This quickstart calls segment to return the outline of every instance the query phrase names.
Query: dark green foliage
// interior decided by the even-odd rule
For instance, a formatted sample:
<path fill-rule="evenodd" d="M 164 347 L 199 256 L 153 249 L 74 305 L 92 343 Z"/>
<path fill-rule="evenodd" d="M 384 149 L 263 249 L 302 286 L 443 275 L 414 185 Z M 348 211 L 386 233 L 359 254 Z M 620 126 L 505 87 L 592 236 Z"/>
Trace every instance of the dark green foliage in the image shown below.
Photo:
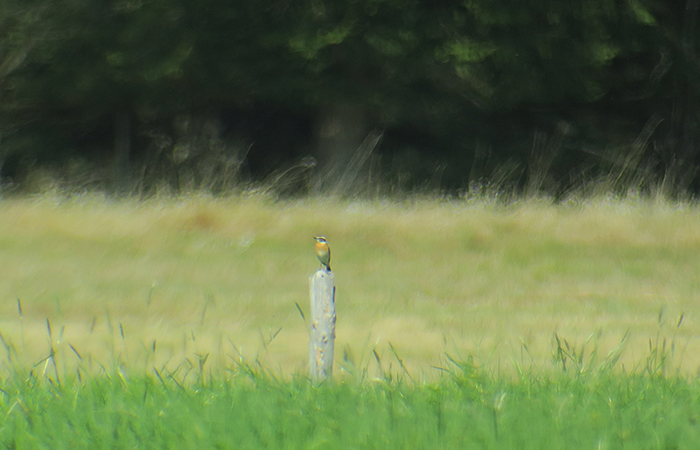
<path fill-rule="evenodd" d="M 223 172 L 251 170 L 253 180 L 266 176 L 272 164 L 243 165 L 250 150 L 259 159 L 279 160 L 278 168 L 299 159 L 316 146 L 322 157 L 324 127 L 339 110 L 351 110 L 354 124 L 339 123 L 364 137 L 374 128 L 386 130 L 376 165 L 384 177 L 404 188 L 424 187 L 462 189 L 485 182 L 521 191 L 554 193 L 606 176 L 615 190 L 652 189 L 663 179 L 665 188 L 681 193 L 698 189 L 698 80 L 698 0 L 669 3 L 658 0 L 496 1 L 435 2 L 382 0 L 278 0 L 204 1 L 157 0 L 101 2 L 94 0 L 72 0 L 59 5 L 43 0 L 2 0 L 0 10 L 0 177 L 21 181 L 23 168 L 80 159 L 102 166 L 117 165 L 113 176 L 124 178 L 129 169 L 142 190 L 161 182 L 154 178 L 159 172 L 172 187 L 212 187 L 203 180 Z M 197 132 L 177 124 L 208 119 L 219 124 L 206 142 L 185 153 L 177 142 L 201 140 Z M 290 113 L 308 126 L 291 131 L 254 116 L 262 110 L 271 118 Z M 359 140 L 347 131 L 347 145 L 357 149 Z M 232 180 L 213 183 L 223 190 Z M 182 164 L 194 172 L 183 178 Z"/>

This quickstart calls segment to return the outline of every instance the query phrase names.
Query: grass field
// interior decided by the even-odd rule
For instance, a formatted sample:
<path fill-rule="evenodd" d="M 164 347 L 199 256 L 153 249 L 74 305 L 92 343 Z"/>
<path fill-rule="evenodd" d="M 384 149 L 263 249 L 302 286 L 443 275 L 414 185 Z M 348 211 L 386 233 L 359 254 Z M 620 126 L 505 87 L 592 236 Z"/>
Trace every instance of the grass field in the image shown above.
<path fill-rule="evenodd" d="M 0 205 L 0 335 L 5 354 L 0 360 L 0 445 L 13 449 L 59 448 L 341 448 L 690 449 L 700 441 L 700 385 L 695 378 L 700 366 L 698 275 L 700 267 L 700 207 L 638 200 L 571 202 L 555 206 L 546 202 L 442 201 L 421 198 L 403 202 L 312 200 L 278 203 L 255 197 L 220 200 L 193 196 L 178 200 L 110 201 L 101 198 L 4 200 Z M 312 249 L 312 235 L 325 234 L 331 243 L 337 290 L 336 384 L 314 387 L 304 378 L 308 333 L 298 308 L 308 312 L 308 276 L 319 267 Z"/>
<path fill-rule="evenodd" d="M 106 367 L 128 361 L 131 368 L 176 367 L 187 357 L 208 354 L 207 369 L 226 368 L 234 357 L 247 362 L 259 361 L 278 374 L 303 373 L 307 349 L 306 326 L 295 304 L 308 311 L 308 276 L 319 267 L 312 250 L 314 233 L 327 235 L 332 247 L 337 289 L 337 364 L 368 368 L 370 376 L 380 372 L 373 352 L 394 369 L 399 368 L 389 342 L 414 378 L 430 378 L 445 361 L 445 352 L 459 359 L 470 356 L 496 370 L 529 367 L 545 370 L 551 367 L 555 333 L 576 349 L 596 350 L 600 359 L 627 336 L 620 361 L 628 370 L 637 367 L 649 353 L 650 341 L 674 343 L 675 366 L 690 374 L 700 367 L 699 325 L 700 207 L 628 200 L 624 202 L 603 200 L 557 205 L 534 201 L 503 205 L 488 201 L 446 202 L 420 199 L 401 203 L 314 201 L 275 203 L 255 198 L 220 200 L 193 196 L 181 200 L 109 202 L 99 198 L 57 201 L 47 198 L 3 202 L 0 211 L 0 332 L 15 354 L 14 363 L 28 366 L 46 357 L 52 346 L 69 373 L 80 361 L 76 353 Z M 53 332 L 49 341 L 47 319 Z"/>
<path fill-rule="evenodd" d="M 438 381 L 427 385 L 408 385 L 399 381 L 367 383 L 347 382 L 316 388 L 304 379 L 280 380 L 243 370 L 232 373 L 228 379 L 182 387 L 173 379 L 141 377 L 125 380 L 96 377 L 83 382 L 58 385 L 35 379 L 2 382 L 0 447 L 16 449 L 207 449 L 468 449 L 472 448 L 526 450 L 623 449 L 696 450 L 700 437 L 698 424 L 700 385 L 677 378 L 620 375 L 604 370 L 577 376 L 524 374 L 516 380 L 494 379 L 466 364 Z"/>

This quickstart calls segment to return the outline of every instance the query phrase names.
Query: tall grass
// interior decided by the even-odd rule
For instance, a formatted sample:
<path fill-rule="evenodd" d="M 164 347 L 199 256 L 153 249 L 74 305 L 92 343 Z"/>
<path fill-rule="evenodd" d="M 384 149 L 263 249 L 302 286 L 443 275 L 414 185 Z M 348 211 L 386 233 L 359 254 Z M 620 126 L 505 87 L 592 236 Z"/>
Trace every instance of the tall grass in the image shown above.
<path fill-rule="evenodd" d="M 288 374 L 304 366 L 307 334 L 296 307 L 308 308 L 307 276 L 317 268 L 310 237 L 318 233 L 330 237 L 338 291 L 338 362 L 378 369 L 373 351 L 387 360 L 394 346 L 407 369 L 416 376 L 430 376 L 444 352 L 471 353 L 480 361 L 512 368 L 514 355 L 526 347 L 517 364 L 548 367 L 555 333 L 575 345 L 593 337 L 601 352 L 608 353 L 627 335 L 626 349 L 620 360 L 629 367 L 648 354 L 648 339 L 679 337 L 685 349 L 682 364 L 686 373 L 693 373 L 700 362 L 697 328 L 696 276 L 700 261 L 699 211 L 694 205 L 647 202 L 642 200 L 573 202 L 556 206 L 535 200 L 506 205 L 487 200 L 454 202 L 419 199 L 404 202 L 312 200 L 278 203 L 256 197 L 223 199 L 191 196 L 179 199 L 116 202 L 97 197 L 67 199 L 48 197 L 3 202 L 0 211 L 0 299 L 0 331 L 26 367 L 45 357 L 48 349 L 71 356 L 62 360 L 77 364 L 77 354 L 93 356 L 96 368 L 118 366 L 123 359 L 159 367 L 194 353 L 210 354 L 208 364 L 216 366 L 230 353 Z M 676 329 L 669 324 L 684 312 L 684 326 Z M 46 342 L 47 318 L 53 327 L 53 342 Z M 660 309 L 667 324 L 660 328 L 658 318 Z M 18 315 L 17 298 L 23 303 L 22 318 Z"/>
<path fill-rule="evenodd" d="M 256 197 L 223 199 L 192 197 L 142 202 L 43 197 L 3 202 L 0 209 L 0 407 L 0 447 L 19 449 L 52 448 L 316 448 L 691 449 L 697 446 L 700 387 L 695 376 L 700 361 L 697 336 L 696 272 L 700 264 L 699 210 L 694 205 L 665 202 L 592 200 L 554 205 L 534 200 L 505 205 L 488 199 L 455 202 L 415 199 L 404 203 L 312 200 L 278 203 Z M 307 337 L 302 316 L 308 301 L 307 276 L 318 267 L 311 247 L 313 234 L 326 234 L 333 248 L 338 313 L 335 381 L 316 387 L 305 376 Z"/>
<path fill-rule="evenodd" d="M 373 381 L 347 376 L 317 387 L 301 374 L 284 380 L 256 366 L 237 363 L 214 376 L 188 375 L 156 371 L 152 376 L 115 372 L 81 378 L 70 376 L 59 382 L 50 375 L 18 373 L 0 380 L 0 446 L 13 449 L 138 448 L 348 449 L 367 448 L 387 449 L 482 448 L 505 449 L 691 449 L 697 446 L 700 385 L 683 377 L 644 373 L 619 372 L 610 364 L 574 373 L 561 370 L 544 373 L 529 370 L 514 377 L 496 376 L 489 366 L 478 366 L 471 360 L 452 360 L 441 369 L 442 377 L 429 383 L 413 383 L 404 376 L 386 376 Z"/>

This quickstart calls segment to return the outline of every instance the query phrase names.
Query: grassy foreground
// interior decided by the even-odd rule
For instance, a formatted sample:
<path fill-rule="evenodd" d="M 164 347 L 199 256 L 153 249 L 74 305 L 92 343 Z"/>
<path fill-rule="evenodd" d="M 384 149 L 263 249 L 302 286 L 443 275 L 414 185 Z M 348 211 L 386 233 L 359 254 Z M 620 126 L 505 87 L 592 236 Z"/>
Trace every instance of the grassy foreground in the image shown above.
<path fill-rule="evenodd" d="M 306 379 L 279 380 L 244 368 L 225 380 L 210 379 L 194 386 L 182 386 L 173 379 L 146 377 L 128 379 L 96 377 L 82 383 L 74 382 L 60 386 L 37 379 L 5 381 L 0 399 L 0 447 L 16 449 L 118 449 L 125 448 L 216 449 L 454 449 L 476 448 L 532 450 L 613 449 L 695 449 L 700 441 L 700 384 L 677 378 L 624 375 L 603 371 L 577 376 L 527 374 L 515 380 L 495 379 L 469 364 L 454 369 L 437 383 L 414 385 L 389 380 L 373 383 L 345 382 L 328 386 L 313 387 Z"/>
<path fill-rule="evenodd" d="M 304 370 L 307 347 L 306 327 L 295 304 L 308 311 L 308 276 L 319 267 L 312 250 L 312 235 L 325 234 L 331 243 L 337 287 L 337 366 L 367 367 L 370 376 L 399 367 L 397 353 L 413 378 L 431 377 L 445 364 L 445 352 L 463 360 L 472 355 L 478 363 L 501 369 L 551 368 L 555 334 L 582 353 L 595 350 L 600 358 L 626 341 L 619 363 L 628 370 L 639 369 L 654 343 L 673 345 L 674 366 L 692 375 L 700 365 L 699 327 L 700 207 L 636 201 L 591 201 L 553 206 L 543 202 L 524 202 L 506 206 L 486 201 L 458 202 L 419 200 L 404 203 L 311 201 L 272 203 L 254 197 L 222 200 L 194 196 L 183 199 L 111 202 L 97 197 L 57 201 L 47 197 L 30 200 L 3 201 L 0 208 L 0 329 L 7 352 L 3 368 L 30 367 L 55 352 L 60 365 L 57 375 L 74 373 L 77 367 L 93 371 L 127 366 L 151 373 L 153 367 L 175 371 L 186 357 L 190 362 L 206 355 L 208 370 L 230 367 L 233 360 L 261 364 L 282 375 Z M 374 352 L 385 365 L 379 368 Z"/>
<path fill-rule="evenodd" d="M 0 203 L 0 396 L 0 447 L 18 449 L 126 448 L 377 449 L 487 448 L 492 449 L 694 449 L 700 441 L 700 385 L 695 377 L 700 366 L 698 275 L 700 267 L 700 208 L 690 205 L 605 200 L 557 205 L 528 201 L 506 206 L 487 202 L 444 202 L 421 200 L 403 203 L 309 201 L 281 204 L 254 198 L 221 200 L 193 197 L 175 201 L 115 202 L 94 198 L 55 201 L 45 198 Z M 336 383 L 313 387 L 304 376 L 307 344 L 306 327 L 296 305 L 308 311 L 307 278 L 318 266 L 312 251 L 312 235 L 325 234 L 331 242 L 337 287 Z"/>

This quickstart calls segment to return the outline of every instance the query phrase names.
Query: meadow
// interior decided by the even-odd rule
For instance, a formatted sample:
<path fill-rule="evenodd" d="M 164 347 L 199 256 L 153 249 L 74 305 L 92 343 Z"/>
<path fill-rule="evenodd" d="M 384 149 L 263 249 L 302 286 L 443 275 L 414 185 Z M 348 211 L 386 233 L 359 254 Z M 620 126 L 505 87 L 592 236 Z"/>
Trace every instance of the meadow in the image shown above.
<path fill-rule="evenodd" d="M 134 442 L 149 442 L 145 448 L 638 448 L 689 448 L 698 438 L 700 344 L 698 331 L 697 274 L 700 268 L 700 209 L 696 205 L 637 199 L 617 200 L 604 197 L 558 204 L 535 200 L 506 203 L 488 199 L 375 201 L 317 199 L 277 202 L 253 195 L 222 199 L 194 195 L 178 199 L 110 200 L 97 196 L 3 200 L 0 209 L 0 314 L 2 401 L 0 435 L 6 448 L 133 448 Z M 333 251 L 332 265 L 336 278 L 337 326 L 335 383 L 317 388 L 306 381 L 308 278 L 319 266 L 312 249 L 315 234 L 327 235 Z"/>

